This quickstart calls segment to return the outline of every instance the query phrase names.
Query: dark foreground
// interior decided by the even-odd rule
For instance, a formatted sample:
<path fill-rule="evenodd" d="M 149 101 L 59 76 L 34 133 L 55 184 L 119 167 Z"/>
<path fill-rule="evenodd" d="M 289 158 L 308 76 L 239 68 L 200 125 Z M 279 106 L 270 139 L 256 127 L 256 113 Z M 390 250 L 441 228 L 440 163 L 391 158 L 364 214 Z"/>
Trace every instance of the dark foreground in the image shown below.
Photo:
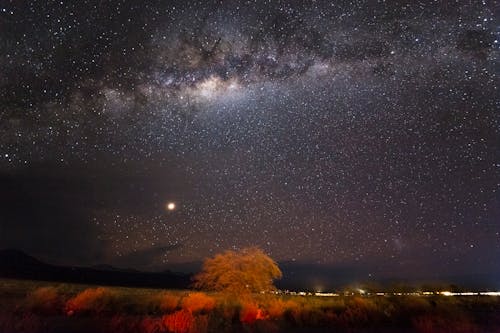
<path fill-rule="evenodd" d="M 333 297 L 256 295 L 239 298 L 188 291 L 128 288 L 106 288 L 73 284 L 60 284 L 0 279 L 0 332 L 17 333 L 58 332 L 63 333 L 82 332 L 137 332 L 141 333 L 166 332 L 184 333 L 225 332 L 382 332 L 434 333 L 455 332 L 500 333 L 500 299 L 496 297 L 481 296 L 467 297 L 446 297 L 442 296 L 422 297 L 415 296 L 407 297 Z"/>

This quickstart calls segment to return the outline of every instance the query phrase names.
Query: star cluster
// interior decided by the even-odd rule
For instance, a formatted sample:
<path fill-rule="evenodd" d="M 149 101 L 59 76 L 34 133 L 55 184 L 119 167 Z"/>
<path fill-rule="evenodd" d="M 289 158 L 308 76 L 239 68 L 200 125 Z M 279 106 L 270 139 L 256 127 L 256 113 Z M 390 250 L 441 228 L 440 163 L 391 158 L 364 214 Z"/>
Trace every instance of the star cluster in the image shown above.
<path fill-rule="evenodd" d="M 7 204 L 0 226 L 2 243 L 63 261 L 87 263 L 108 262 L 124 266 L 158 268 L 167 263 L 193 262 L 225 249 L 257 244 L 279 261 L 301 261 L 329 264 L 353 262 L 399 272 L 435 267 L 439 262 L 446 271 L 493 270 L 500 254 L 499 199 L 500 180 L 499 11 L 494 1 L 363 1 L 351 2 L 315 1 L 63 1 L 5 1 L 0 8 L 0 102 L 0 169 L 8 187 L 1 190 Z M 65 229 L 66 241 L 48 234 Z M 73 239 L 78 239 L 79 250 L 72 250 Z M 165 209 L 168 202 L 175 202 L 175 209 Z M 53 191 L 46 200 L 45 191 Z"/>

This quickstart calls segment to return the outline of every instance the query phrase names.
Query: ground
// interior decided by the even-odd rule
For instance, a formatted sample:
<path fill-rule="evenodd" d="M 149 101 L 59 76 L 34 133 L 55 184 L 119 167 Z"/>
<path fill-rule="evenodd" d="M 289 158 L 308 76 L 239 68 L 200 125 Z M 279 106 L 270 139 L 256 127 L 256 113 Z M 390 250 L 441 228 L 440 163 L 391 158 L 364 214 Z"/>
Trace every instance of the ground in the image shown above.
<path fill-rule="evenodd" d="M 466 333 L 489 333 L 500 332 L 500 297 L 449 297 L 441 296 L 421 297 L 417 296 L 399 297 L 371 296 L 322 297 L 263 294 L 240 296 L 185 290 L 167 290 L 140 288 L 107 287 L 60 283 L 13 280 L 0 280 L 0 332 L 18 333 L 59 332 L 139 332 L 149 333 L 158 332 L 193 333 L 216 332 L 351 332 Z"/>

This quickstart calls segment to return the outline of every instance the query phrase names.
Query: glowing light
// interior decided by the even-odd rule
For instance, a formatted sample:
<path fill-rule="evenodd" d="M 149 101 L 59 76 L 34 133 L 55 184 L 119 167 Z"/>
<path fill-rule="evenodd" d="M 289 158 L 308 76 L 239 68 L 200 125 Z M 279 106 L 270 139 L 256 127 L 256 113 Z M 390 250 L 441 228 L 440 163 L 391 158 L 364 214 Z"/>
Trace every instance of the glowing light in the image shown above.
<path fill-rule="evenodd" d="M 197 88 L 200 96 L 204 97 L 208 99 L 212 98 L 218 92 L 218 88 L 219 88 L 221 84 L 221 80 L 216 77 L 212 77 L 208 79 L 199 84 Z"/>
<path fill-rule="evenodd" d="M 337 293 L 331 293 L 321 292 L 317 292 L 313 295 L 320 297 L 336 297 L 341 296 Z"/>
<path fill-rule="evenodd" d="M 239 89 L 240 86 L 239 85 L 236 81 L 234 81 L 230 83 L 228 87 L 229 90 L 235 90 Z"/>
<path fill-rule="evenodd" d="M 218 100 L 224 100 L 238 98 L 241 94 L 241 86 L 237 80 L 233 79 L 225 81 L 216 76 L 212 76 L 195 85 L 195 86 L 188 90 L 188 92 L 195 102 L 212 102 Z"/>
<path fill-rule="evenodd" d="M 496 291 L 498 292 L 482 292 L 478 293 L 481 295 L 492 296 L 500 296 L 500 291 Z"/>
<path fill-rule="evenodd" d="M 166 208 L 168 211 L 172 211 L 176 209 L 176 204 L 173 202 L 169 202 L 166 204 Z"/>

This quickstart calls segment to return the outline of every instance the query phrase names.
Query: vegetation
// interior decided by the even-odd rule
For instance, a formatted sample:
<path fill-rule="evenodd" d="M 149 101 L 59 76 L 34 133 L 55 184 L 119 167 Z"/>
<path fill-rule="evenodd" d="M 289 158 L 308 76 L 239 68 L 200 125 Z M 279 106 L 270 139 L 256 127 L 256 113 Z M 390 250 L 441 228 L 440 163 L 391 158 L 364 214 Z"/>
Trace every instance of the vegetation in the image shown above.
<path fill-rule="evenodd" d="M 273 283 L 273 279 L 278 279 L 282 277 L 282 273 L 275 261 L 258 248 L 254 247 L 250 247 L 237 251 L 227 251 L 214 257 L 205 260 L 202 271 L 194 278 L 195 282 L 194 286 L 198 288 L 213 291 L 217 291 L 227 293 L 241 297 L 248 294 L 275 290 Z"/>
<path fill-rule="evenodd" d="M 228 297 L 228 293 L 214 292 L 197 292 L 181 290 L 168 290 L 100 287 L 82 285 L 10 280 L 0 280 L 0 332 L 50 332 L 131 332 L 148 333 L 262 332 L 380 332 L 439 333 L 453 332 L 472 333 L 500 332 L 500 299 L 496 297 L 486 297 L 402 296 L 396 297 L 374 296 L 367 297 L 355 296 L 324 297 L 269 294 L 255 293 L 243 298 Z"/>

